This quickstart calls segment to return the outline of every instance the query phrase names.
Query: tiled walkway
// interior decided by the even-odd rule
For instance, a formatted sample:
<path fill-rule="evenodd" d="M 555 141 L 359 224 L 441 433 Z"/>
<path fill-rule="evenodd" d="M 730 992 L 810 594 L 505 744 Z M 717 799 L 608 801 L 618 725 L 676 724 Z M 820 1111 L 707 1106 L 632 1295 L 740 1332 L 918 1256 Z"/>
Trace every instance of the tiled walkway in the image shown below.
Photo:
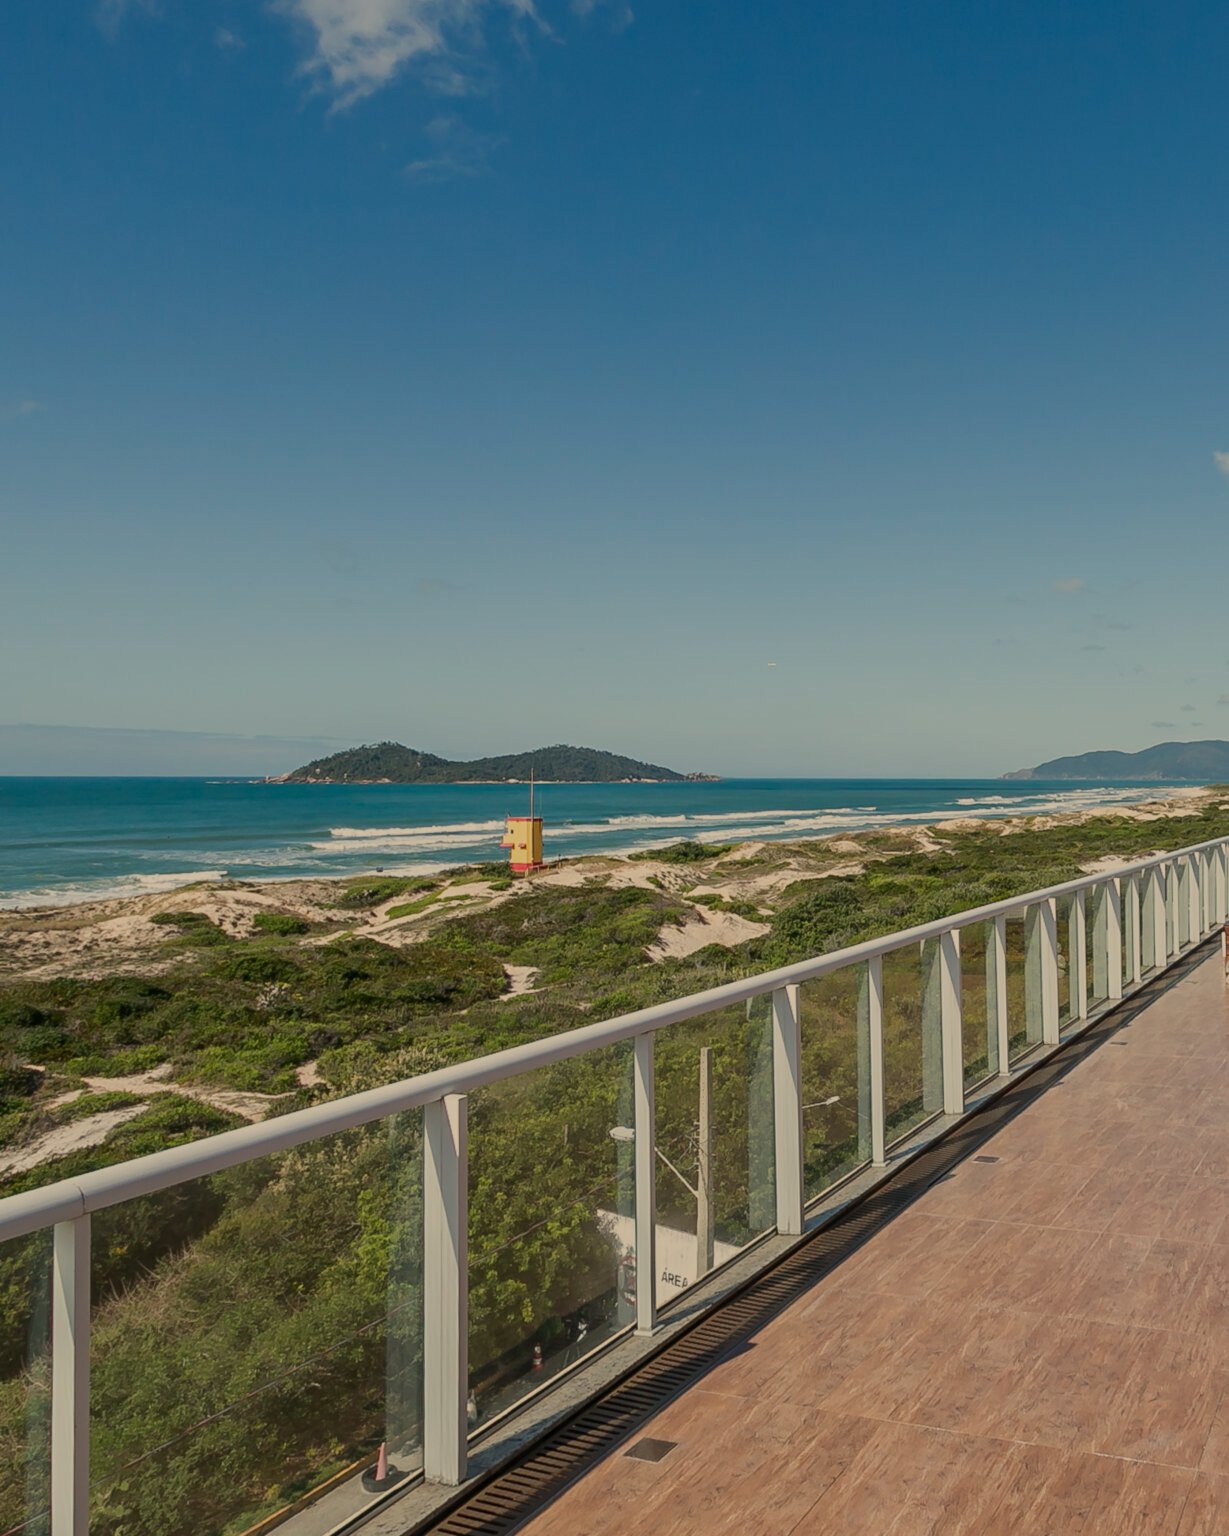
<path fill-rule="evenodd" d="M 1106 1533 L 1115 1536 L 1211 1536 L 1229 1529 L 1229 1003 L 1218 956 L 1185 977 L 978 1150 L 996 1163 L 967 1160 L 819 1284 L 647 1425 L 642 1434 L 679 1443 L 659 1464 L 614 1453 L 523 1528 L 528 1536 L 714 1536 L 718 1533 L 886 1536 Z"/>

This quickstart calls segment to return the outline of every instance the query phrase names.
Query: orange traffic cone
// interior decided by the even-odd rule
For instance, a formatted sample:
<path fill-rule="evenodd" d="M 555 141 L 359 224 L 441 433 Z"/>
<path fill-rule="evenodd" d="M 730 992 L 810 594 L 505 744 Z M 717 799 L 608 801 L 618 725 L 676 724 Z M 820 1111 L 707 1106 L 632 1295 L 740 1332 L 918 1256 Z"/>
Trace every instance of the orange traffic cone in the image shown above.
<path fill-rule="evenodd" d="M 388 1466 L 386 1442 L 382 1442 L 379 1448 L 376 1466 L 376 1482 L 381 1483 L 386 1482 L 388 1475 Z"/>

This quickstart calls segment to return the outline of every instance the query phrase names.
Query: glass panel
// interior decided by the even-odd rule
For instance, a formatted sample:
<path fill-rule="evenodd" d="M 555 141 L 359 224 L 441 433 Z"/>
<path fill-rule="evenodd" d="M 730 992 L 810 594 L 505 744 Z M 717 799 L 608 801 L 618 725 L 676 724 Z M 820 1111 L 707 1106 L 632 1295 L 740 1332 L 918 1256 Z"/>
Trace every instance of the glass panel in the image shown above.
<path fill-rule="evenodd" d="M 657 1161 L 657 1299 L 664 1305 L 710 1270 L 731 1259 L 754 1238 L 776 1226 L 771 997 L 766 995 L 701 1017 L 658 1033 L 656 1047 Z"/>
<path fill-rule="evenodd" d="M 371 1474 L 381 1442 L 387 1447 L 390 1484 L 421 1464 L 421 1116 L 416 1112 L 334 1136 L 98 1213 L 93 1219 L 92 1536 L 199 1536 L 203 1531 L 241 1530 L 335 1478 L 329 1514 L 334 1523 L 370 1504 L 362 1474 Z"/>
<path fill-rule="evenodd" d="M 1089 1012 L 1108 1001 L 1110 990 L 1109 960 L 1108 949 L 1112 892 L 1108 885 L 1099 885 L 1089 889 L 1086 894 L 1086 953 L 1087 1003 Z"/>
<path fill-rule="evenodd" d="M 1189 945 L 1193 937 L 1191 929 L 1191 903 L 1194 875 L 1190 858 L 1181 860 L 1178 866 L 1178 910 L 1177 914 L 1179 947 L 1184 948 Z"/>
<path fill-rule="evenodd" d="M 963 1050 L 963 1075 L 966 1088 L 981 1082 L 999 1071 L 997 1018 L 996 1013 L 997 993 L 995 967 L 994 922 L 971 924 L 960 930 L 961 984 Z"/>
<path fill-rule="evenodd" d="M 51 1230 L 47 1230 L 0 1245 L 0 1390 L 0 1530 L 7 1536 L 47 1536 L 49 1529 L 50 1352 Z"/>
<path fill-rule="evenodd" d="M 1124 990 L 1134 984 L 1136 960 L 1136 949 L 1139 936 L 1141 909 L 1139 881 L 1137 876 L 1124 875 L 1120 883 L 1122 919 L 1122 978 Z"/>
<path fill-rule="evenodd" d="M 476 1090 L 469 1099 L 469 1309 L 470 1421 L 476 1428 L 633 1322 L 635 1293 L 633 1047 L 626 1042 Z"/>
<path fill-rule="evenodd" d="M 886 1139 L 889 1145 L 943 1108 L 942 1049 L 938 955 L 938 940 L 906 946 L 883 957 L 884 1013 L 884 1059 Z"/>
<path fill-rule="evenodd" d="M 1200 908 L 1202 932 L 1206 934 L 1215 926 L 1214 905 L 1214 885 L 1213 854 L 1207 853 L 1201 856 L 1199 865 L 1201 900 Z"/>
<path fill-rule="evenodd" d="M 1158 922 L 1157 907 L 1162 898 L 1156 870 L 1150 869 L 1141 872 L 1138 878 L 1141 901 L 1141 952 L 1142 966 L 1141 975 L 1145 977 L 1153 973 L 1157 967 L 1159 958 L 1156 953 L 1156 938 Z"/>
<path fill-rule="evenodd" d="M 1074 894 L 1056 898 L 1057 934 L 1058 1019 L 1061 1028 L 1071 1023 L 1076 1013 L 1078 989 L 1079 958 L 1083 952 L 1079 929 L 1079 905 Z"/>
<path fill-rule="evenodd" d="M 858 1166 L 868 1163 L 871 1157 L 869 1054 L 868 967 L 861 963 L 804 983 L 799 988 L 804 1144 L 804 1198 L 810 1200 Z"/>
<path fill-rule="evenodd" d="M 1040 903 L 1028 907 L 1025 912 L 1025 1013 L 1026 1049 L 1044 1042 L 1044 958 L 1045 934 Z"/>
<path fill-rule="evenodd" d="M 1026 909 L 1021 908 L 1005 915 L 1009 1063 L 1032 1048 L 1036 1041 L 1030 1037 L 1028 1004 L 1030 995 L 1028 979 L 1028 921 Z"/>

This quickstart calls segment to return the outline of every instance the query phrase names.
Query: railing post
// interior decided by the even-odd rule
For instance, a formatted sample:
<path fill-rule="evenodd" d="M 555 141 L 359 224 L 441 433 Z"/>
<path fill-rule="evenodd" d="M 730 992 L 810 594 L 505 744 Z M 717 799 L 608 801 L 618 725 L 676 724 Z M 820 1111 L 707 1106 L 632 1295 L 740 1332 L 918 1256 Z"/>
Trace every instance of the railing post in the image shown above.
<path fill-rule="evenodd" d="M 1059 1037 L 1057 914 L 1055 898 L 1049 897 L 1039 902 L 1039 914 L 1041 941 L 1041 970 L 1042 1036 L 1044 1044 L 1059 1044 Z"/>
<path fill-rule="evenodd" d="M 424 1241 L 423 1296 L 424 1322 L 424 1386 L 423 1449 L 424 1477 L 429 1481 L 455 1486 L 465 1479 L 467 1467 L 468 1321 L 468 1133 L 466 1096 L 451 1094 L 424 1105 L 424 1176 L 423 1185 Z"/>
<path fill-rule="evenodd" d="M 776 1212 L 777 1231 L 795 1236 L 803 1231 L 804 1184 L 803 1169 L 803 1125 L 801 1063 L 800 989 L 797 985 L 777 989 L 772 994 L 775 1150 Z"/>
<path fill-rule="evenodd" d="M 1069 926 L 1069 947 L 1071 952 L 1068 958 L 1069 990 L 1069 1004 L 1072 1020 L 1087 1018 L 1087 995 L 1088 987 L 1087 964 L 1087 913 L 1086 890 L 1082 889 L 1074 893 L 1071 906 L 1071 918 Z"/>
<path fill-rule="evenodd" d="M 89 1215 L 55 1224 L 53 1237 L 51 1457 L 51 1536 L 87 1536 L 89 1524 L 90 1425 L 89 1420 L 91 1267 Z"/>
<path fill-rule="evenodd" d="M 1163 950 L 1166 965 L 1177 956 L 1181 948 L 1179 919 L 1180 875 L 1177 861 L 1171 860 L 1165 865 L 1164 892 L 1164 903 L 1166 918 L 1166 940 Z"/>
<path fill-rule="evenodd" d="M 1123 992 L 1123 925 L 1122 902 L 1120 881 L 1116 877 L 1105 882 L 1100 910 L 1105 914 L 1102 928 L 1104 940 L 1104 961 L 1106 972 L 1106 999 L 1113 1001 L 1121 999 Z"/>
<path fill-rule="evenodd" d="M 882 958 L 874 955 L 867 963 L 867 995 L 871 1142 L 871 1160 L 874 1167 L 886 1166 L 886 1101 L 883 1026 L 884 996 Z"/>
<path fill-rule="evenodd" d="M 961 978 L 961 966 L 958 931 L 953 929 L 942 934 L 939 941 L 940 997 L 942 1025 L 943 1080 L 943 1108 L 946 1115 L 962 1115 L 964 1108 L 963 1091 L 964 1087 Z"/>
<path fill-rule="evenodd" d="M 1191 944 L 1195 944 L 1201 939 L 1204 929 L 1202 913 L 1202 855 L 1194 854 L 1186 861 L 1189 869 L 1188 900 L 1188 923 Z"/>
<path fill-rule="evenodd" d="M 656 1214 L 654 1033 L 638 1035 L 634 1042 L 635 1219 L 636 1333 L 650 1336 L 657 1327 L 656 1294 Z"/>
<path fill-rule="evenodd" d="M 1223 924 L 1229 916 L 1229 849 L 1223 843 L 1214 850 L 1215 858 L 1214 868 L 1216 897 L 1215 906 L 1216 922 Z"/>
<path fill-rule="evenodd" d="M 995 1021 L 998 1051 L 998 1075 L 1002 1078 L 1010 1077 L 1010 1039 L 1007 996 L 1007 953 L 1006 914 L 999 914 L 993 921 L 992 941 L 993 947 L 993 984 L 995 1004 Z"/>

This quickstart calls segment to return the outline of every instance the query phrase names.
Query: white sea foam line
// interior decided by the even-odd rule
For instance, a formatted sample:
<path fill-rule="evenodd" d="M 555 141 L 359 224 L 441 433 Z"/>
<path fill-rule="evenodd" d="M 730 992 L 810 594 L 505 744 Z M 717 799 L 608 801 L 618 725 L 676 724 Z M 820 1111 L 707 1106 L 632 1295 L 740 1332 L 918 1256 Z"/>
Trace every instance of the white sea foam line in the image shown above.
<path fill-rule="evenodd" d="M 899 824 L 921 824 L 943 819 L 950 813 L 940 806 L 916 811 L 881 809 L 863 813 L 852 806 L 810 810 L 736 811 L 692 817 L 655 815 L 556 825 L 548 830 L 556 842 L 585 838 L 609 841 L 633 830 L 681 834 L 700 840 L 727 837 L 776 837 Z M 499 822 L 440 824 L 417 828 L 333 829 L 333 837 L 309 844 L 312 852 L 325 854 L 414 852 L 458 852 L 464 847 L 480 846 L 504 826 Z M 1030 796 L 964 797 L 955 803 L 961 807 L 988 806 L 1025 816 L 1056 809 L 1080 809 L 1099 804 L 1130 803 L 1152 792 L 1145 790 L 1075 790 Z M 361 832 L 360 836 L 342 837 L 341 832 Z"/>
<path fill-rule="evenodd" d="M 225 878 L 225 871 L 213 869 L 204 871 L 187 871 L 174 873 L 104 877 L 62 886 L 45 887 L 13 892 L 0 892 L 0 907 L 17 910 L 29 907 L 73 905 L 82 902 L 158 893 L 205 881 L 215 881 Z"/>

